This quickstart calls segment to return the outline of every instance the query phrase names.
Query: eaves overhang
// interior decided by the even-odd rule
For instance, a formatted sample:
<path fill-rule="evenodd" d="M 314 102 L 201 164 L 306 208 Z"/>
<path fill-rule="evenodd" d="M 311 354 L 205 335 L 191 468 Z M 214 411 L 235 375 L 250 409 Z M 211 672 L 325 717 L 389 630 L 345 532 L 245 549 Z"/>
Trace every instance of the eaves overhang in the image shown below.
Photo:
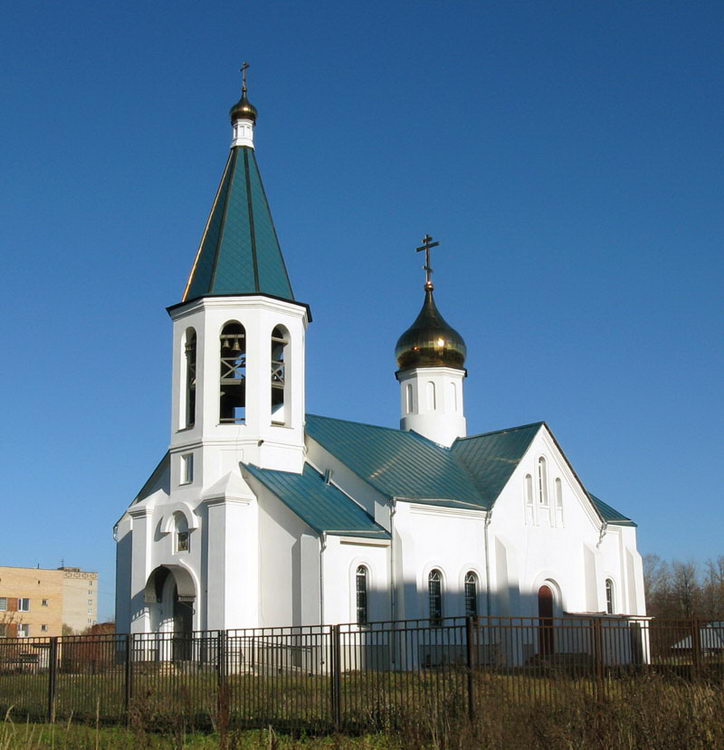
<path fill-rule="evenodd" d="M 284 302 L 305 309 L 308 321 L 312 322 L 312 316 L 310 304 L 262 292 L 250 292 L 248 293 L 224 294 L 204 294 L 185 301 L 180 302 L 165 308 L 170 317 L 177 310 L 203 299 L 224 298 L 264 297 L 272 300 Z"/>

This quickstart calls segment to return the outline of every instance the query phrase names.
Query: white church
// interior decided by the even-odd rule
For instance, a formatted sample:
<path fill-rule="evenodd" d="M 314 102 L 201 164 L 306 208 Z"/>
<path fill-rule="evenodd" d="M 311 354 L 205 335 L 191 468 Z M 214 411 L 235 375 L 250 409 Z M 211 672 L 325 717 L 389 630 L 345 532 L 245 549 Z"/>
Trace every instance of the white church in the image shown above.
<path fill-rule="evenodd" d="M 645 615 L 642 569 L 633 522 L 585 488 L 546 423 L 540 422 L 468 436 L 464 405 L 466 343 L 436 309 L 429 265 L 430 237 L 422 241 L 428 259 L 422 311 L 396 344 L 401 417 L 399 430 L 305 413 L 305 334 L 311 318 L 308 306 L 295 300 L 255 157 L 254 132 L 257 114 L 244 85 L 240 101 L 231 108 L 232 144 L 181 302 L 167 309 L 173 324 L 172 421 L 169 448 L 113 529 L 117 545 L 116 618 L 118 632 L 186 633 L 192 630 L 372 622 L 418 618 L 432 622 L 460 615 L 545 617 L 577 613 Z"/>

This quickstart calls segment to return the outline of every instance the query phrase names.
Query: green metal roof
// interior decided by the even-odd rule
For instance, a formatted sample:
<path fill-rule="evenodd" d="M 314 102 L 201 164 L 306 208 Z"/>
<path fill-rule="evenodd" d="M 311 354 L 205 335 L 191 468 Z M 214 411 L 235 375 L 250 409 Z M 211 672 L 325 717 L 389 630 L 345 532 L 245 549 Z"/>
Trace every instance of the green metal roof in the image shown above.
<path fill-rule="evenodd" d="M 258 168 L 253 147 L 233 147 L 230 153 L 183 297 L 183 302 L 211 295 L 265 294 L 293 301 L 294 297 Z"/>
<path fill-rule="evenodd" d="M 602 517 L 607 523 L 615 525 L 636 527 L 637 525 L 633 520 L 625 516 L 608 504 L 589 492 L 587 493 Z"/>
<path fill-rule="evenodd" d="M 451 507 L 472 506 L 487 510 L 492 507 L 544 422 L 539 422 L 456 440 L 450 448 L 445 448 L 415 433 L 307 414 L 306 433 L 355 473 L 385 496 L 409 499 Z M 596 509 L 604 520 L 610 524 L 636 526 L 634 522 L 588 492 Z"/>
<path fill-rule="evenodd" d="M 452 452 L 469 472 L 477 488 L 486 507 L 491 507 L 506 484 L 534 438 L 544 423 L 538 422 L 529 425 L 458 439 L 451 447 Z"/>
<path fill-rule="evenodd" d="M 369 537 L 389 539 L 389 533 L 372 519 L 368 513 L 332 484 L 326 483 L 322 475 L 306 463 L 302 474 L 262 469 L 246 463 L 244 468 L 280 499 L 293 512 L 318 533 L 324 532 L 337 535 Z"/>
<path fill-rule="evenodd" d="M 385 496 L 440 501 L 442 505 L 484 507 L 479 493 L 465 470 L 449 450 L 415 433 L 307 414 L 306 430 L 308 434 L 359 476 Z"/>

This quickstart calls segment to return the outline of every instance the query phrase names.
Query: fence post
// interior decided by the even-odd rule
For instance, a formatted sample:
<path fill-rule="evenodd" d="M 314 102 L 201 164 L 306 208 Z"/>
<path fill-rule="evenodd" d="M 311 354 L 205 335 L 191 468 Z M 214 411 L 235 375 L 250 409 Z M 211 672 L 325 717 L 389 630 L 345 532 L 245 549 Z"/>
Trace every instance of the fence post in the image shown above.
<path fill-rule="evenodd" d="M 217 730 L 221 738 L 225 738 L 230 722 L 230 699 L 227 681 L 228 653 L 228 631 L 222 630 L 217 635 Z"/>
<path fill-rule="evenodd" d="M 57 684 L 57 667 L 58 645 L 58 636 L 49 638 L 49 662 L 48 685 L 47 719 L 49 723 L 54 723 L 55 719 L 55 708 Z"/>
<path fill-rule="evenodd" d="M 227 631 L 219 631 L 217 635 L 217 674 L 220 688 L 226 680 L 227 666 Z"/>
<path fill-rule="evenodd" d="M 124 674 L 124 706 L 127 723 L 130 723 L 130 714 L 133 691 L 133 671 L 132 667 L 133 651 L 133 634 L 125 634 L 125 651 Z"/>
<path fill-rule="evenodd" d="M 694 677 L 698 678 L 700 674 L 702 656 L 700 623 L 697 618 L 693 616 L 691 624 L 692 649 L 694 673 Z"/>
<path fill-rule="evenodd" d="M 474 668 L 476 663 L 475 654 L 476 638 L 475 638 L 477 630 L 476 625 L 476 619 L 471 616 L 466 616 L 466 656 L 467 678 L 468 716 L 472 723 L 475 713 L 475 701 Z"/>
<path fill-rule="evenodd" d="M 341 724 L 341 656 L 340 629 L 339 625 L 332 625 L 330 628 L 330 659 L 331 681 L 331 708 L 332 718 L 335 730 L 339 731 Z"/>
<path fill-rule="evenodd" d="M 595 688 L 596 696 L 599 699 L 603 697 L 604 679 L 604 663 L 603 644 L 602 623 L 600 618 L 592 618 L 591 622 L 592 626 L 592 631 L 591 635 L 593 652 Z"/>

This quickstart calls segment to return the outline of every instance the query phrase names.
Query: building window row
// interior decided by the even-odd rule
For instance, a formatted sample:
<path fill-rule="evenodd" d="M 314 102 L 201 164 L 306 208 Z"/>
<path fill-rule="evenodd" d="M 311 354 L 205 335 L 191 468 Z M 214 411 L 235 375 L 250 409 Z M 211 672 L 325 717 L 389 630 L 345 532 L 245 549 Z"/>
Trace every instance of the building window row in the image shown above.
<path fill-rule="evenodd" d="M 555 526 L 563 526 L 563 492 L 562 481 L 560 477 L 555 478 L 553 484 L 553 500 L 551 504 L 550 493 L 550 486 L 547 462 L 544 456 L 538 458 L 535 482 L 532 474 L 526 474 L 524 482 L 525 507 L 526 523 L 530 525 L 538 525 L 548 514 L 548 525 Z"/>
<path fill-rule="evenodd" d="M 239 321 L 229 321 L 223 327 L 220 334 L 219 422 L 225 424 L 244 424 L 246 420 L 246 387 L 247 341 L 245 327 Z M 271 334 L 271 368 L 270 375 L 272 424 L 288 425 L 289 416 L 285 407 L 289 403 L 288 382 L 288 347 L 290 340 L 289 334 L 285 327 L 276 325 Z M 194 328 L 187 328 L 183 342 L 184 360 L 182 364 L 183 378 L 180 429 L 188 429 L 194 427 L 196 420 L 197 388 L 197 336 Z"/>
<path fill-rule="evenodd" d="M 437 625 L 441 624 L 444 614 L 443 573 L 436 568 L 430 571 L 427 581 L 428 591 L 428 616 L 432 624 Z M 355 577 L 355 593 L 356 621 L 358 625 L 365 625 L 369 623 L 368 601 L 369 571 L 366 566 L 361 565 L 356 568 Z M 465 575 L 464 584 L 465 615 L 469 617 L 477 617 L 479 613 L 478 604 L 479 583 L 477 574 L 473 571 L 468 571 Z"/>
<path fill-rule="evenodd" d="M 438 394 L 436 384 L 432 381 L 426 381 L 424 389 L 424 396 L 420 395 L 421 404 L 422 410 L 435 412 L 438 408 Z M 459 413 L 458 402 L 457 386 L 455 382 L 451 381 L 445 385 L 445 402 L 444 407 L 446 411 L 454 413 Z M 405 387 L 405 414 L 412 414 L 415 410 L 414 394 L 412 384 L 408 383 Z"/>
<path fill-rule="evenodd" d="M 428 612 L 431 623 L 435 625 L 440 624 L 445 615 L 443 603 L 443 575 L 439 569 L 432 569 L 428 575 Z M 465 615 L 469 617 L 477 617 L 479 613 L 478 608 L 478 575 L 473 571 L 467 571 L 464 580 Z"/>

